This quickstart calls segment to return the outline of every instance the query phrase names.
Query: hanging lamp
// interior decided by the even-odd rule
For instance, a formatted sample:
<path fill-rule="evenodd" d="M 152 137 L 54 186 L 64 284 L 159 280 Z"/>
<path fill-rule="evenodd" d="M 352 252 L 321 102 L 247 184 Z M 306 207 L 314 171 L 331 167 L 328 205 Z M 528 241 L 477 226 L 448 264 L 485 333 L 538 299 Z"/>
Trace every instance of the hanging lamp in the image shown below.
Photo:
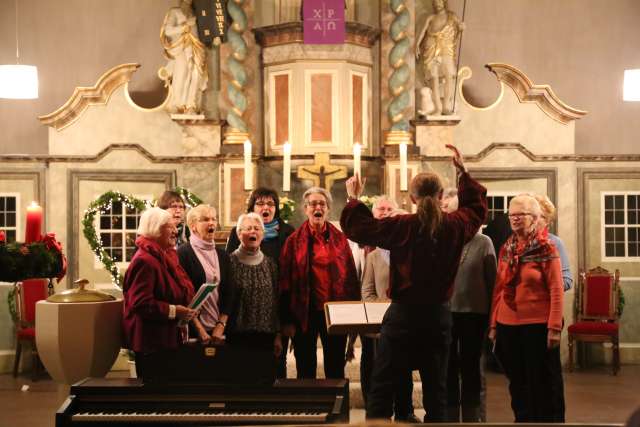
<path fill-rule="evenodd" d="M 16 64 L 0 65 L 0 98 L 17 99 L 33 99 L 38 98 L 38 74 L 36 66 L 20 64 L 19 55 L 18 22 L 18 0 L 15 0 L 16 56 Z"/>
<path fill-rule="evenodd" d="M 630 69 L 624 71 L 623 98 L 624 101 L 640 101 L 640 69 Z"/>

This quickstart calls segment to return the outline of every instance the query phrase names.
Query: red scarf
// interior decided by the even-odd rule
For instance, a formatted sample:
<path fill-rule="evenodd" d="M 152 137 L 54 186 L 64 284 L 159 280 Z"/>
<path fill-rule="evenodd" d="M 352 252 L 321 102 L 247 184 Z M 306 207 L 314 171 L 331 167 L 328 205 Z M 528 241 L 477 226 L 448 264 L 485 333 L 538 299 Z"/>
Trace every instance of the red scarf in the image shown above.
<path fill-rule="evenodd" d="M 289 310 L 303 331 L 307 331 L 311 289 L 310 290 L 310 250 L 312 243 L 311 227 L 306 220 L 286 241 L 280 256 L 280 293 L 289 293 L 290 299 L 289 307 L 284 307 L 284 310 Z M 328 267 L 331 284 L 330 301 L 360 300 L 360 292 L 356 270 L 346 236 L 328 221 L 323 233 L 327 241 L 331 262 Z"/>
<path fill-rule="evenodd" d="M 187 304 L 190 302 L 194 295 L 194 288 L 187 274 L 180 265 L 176 250 L 173 247 L 165 250 L 154 240 L 143 236 L 139 236 L 135 243 L 138 248 L 148 253 L 160 261 L 160 262 L 165 269 L 174 280 L 169 281 L 172 293 L 177 300 L 181 300 L 183 295 Z"/>
<path fill-rule="evenodd" d="M 515 304 L 515 296 L 520 268 L 522 264 L 530 262 L 544 262 L 556 257 L 553 246 L 549 243 L 547 227 L 540 230 L 534 230 L 528 237 L 523 246 L 518 245 L 518 239 L 514 233 L 507 239 L 500 252 L 500 262 L 506 264 L 502 274 L 498 276 L 498 280 L 502 283 L 504 287 L 503 296 L 504 302 L 511 306 Z"/>

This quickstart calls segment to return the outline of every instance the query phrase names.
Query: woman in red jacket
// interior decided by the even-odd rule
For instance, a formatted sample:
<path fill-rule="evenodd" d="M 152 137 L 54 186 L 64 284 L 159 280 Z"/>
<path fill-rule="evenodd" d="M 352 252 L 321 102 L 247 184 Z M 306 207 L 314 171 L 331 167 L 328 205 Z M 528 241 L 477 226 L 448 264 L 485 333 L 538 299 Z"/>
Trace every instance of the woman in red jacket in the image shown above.
<path fill-rule="evenodd" d="M 138 375 L 146 381 L 163 379 L 163 362 L 169 359 L 170 355 L 182 342 L 182 335 L 179 321 L 189 322 L 197 312 L 187 307 L 193 295 L 193 287 L 186 274 L 179 265 L 175 250 L 177 230 L 170 213 L 157 206 L 146 211 L 141 215 L 136 242 L 137 250 L 125 274 L 123 290 L 124 294 L 123 327 L 125 346 L 136 353 L 136 367 Z"/>
<path fill-rule="evenodd" d="M 360 290 L 354 262 L 346 236 L 328 221 L 332 200 L 330 193 L 323 188 L 311 187 L 303 195 L 305 212 L 307 219 L 286 241 L 280 256 L 279 284 L 280 290 L 280 316 L 283 335 L 292 337 L 298 378 L 316 378 L 317 354 L 317 337 L 320 336 L 323 348 L 325 378 L 344 378 L 346 335 L 327 335 L 323 304 L 330 301 L 355 300 L 360 299 Z"/>
<path fill-rule="evenodd" d="M 489 338 L 494 341 L 494 350 L 503 367 L 510 383 L 511 404 L 516 422 L 564 422 L 562 377 L 559 345 L 562 327 L 563 295 L 563 284 L 560 259 L 556 248 L 548 239 L 546 228 L 537 229 L 536 224 L 541 213 L 540 206 L 533 196 L 521 195 L 512 199 L 509 205 L 509 219 L 513 233 L 500 250 L 496 283 L 494 290 Z"/>

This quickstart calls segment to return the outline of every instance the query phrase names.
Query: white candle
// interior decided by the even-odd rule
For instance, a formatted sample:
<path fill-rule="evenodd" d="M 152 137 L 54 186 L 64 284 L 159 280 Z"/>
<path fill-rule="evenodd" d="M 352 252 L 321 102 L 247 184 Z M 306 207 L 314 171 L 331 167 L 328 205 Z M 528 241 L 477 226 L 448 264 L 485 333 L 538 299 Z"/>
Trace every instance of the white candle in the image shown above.
<path fill-rule="evenodd" d="M 285 142 L 283 148 L 283 192 L 290 192 L 290 185 L 291 163 L 291 145 L 289 142 Z"/>
<path fill-rule="evenodd" d="M 252 162 L 251 158 L 252 154 L 252 145 L 249 139 L 244 142 L 244 190 L 253 190 L 253 177 Z"/>
<path fill-rule="evenodd" d="M 362 178 L 361 173 L 361 146 L 359 143 L 355 143 L 353 146 L 354 171 L 354 175 L 358 175 L 361 179 Z"/>
<path fill-rule="evenodd" d="M 399 145 L 400 163 L 400 191 L 407 191 L 407 146 L 404 142 Z"/>

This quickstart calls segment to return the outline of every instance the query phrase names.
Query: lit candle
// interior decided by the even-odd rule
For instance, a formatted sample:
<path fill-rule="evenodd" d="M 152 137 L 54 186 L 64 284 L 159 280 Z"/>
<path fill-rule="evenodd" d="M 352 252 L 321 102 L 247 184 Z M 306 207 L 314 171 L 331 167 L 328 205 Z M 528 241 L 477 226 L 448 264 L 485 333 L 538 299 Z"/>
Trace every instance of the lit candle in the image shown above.
<path fill-rule="evenodd" d="M 358 175 L 361 179 L 362 178 L 361 173 L 361 146 L 359 143 L 355 143 L 353 146 L 354 172 L 354 175 Z"/>
<path fill-rule="evenodd" d="M 290 185 L 291 163 L 291 145 L 289 142 L 285 142 L 283 148 L 283 192 L 290 192 Z"/>
<path fill-rule="evenodd" d="M 399 145 L 400 163 L 400 191 L 407 191 L 407 146 L 404 142 Z"/>
<path fill-rule="evenodd" d="M 244 143 L 244 190 L 253 190 L 253 177 L 252 162 L 251 158 L 252 154 L 252 146 L 251 141 L 247 139 Z"/>
<path fill-rule="evenodd" d="M 42 208 L 34 201 L 27 207 L 27 211 L 25 233 L 25 243 L 31 243 L 40 239 L 41 235 L 42 220 L 43 218 Z"/>

